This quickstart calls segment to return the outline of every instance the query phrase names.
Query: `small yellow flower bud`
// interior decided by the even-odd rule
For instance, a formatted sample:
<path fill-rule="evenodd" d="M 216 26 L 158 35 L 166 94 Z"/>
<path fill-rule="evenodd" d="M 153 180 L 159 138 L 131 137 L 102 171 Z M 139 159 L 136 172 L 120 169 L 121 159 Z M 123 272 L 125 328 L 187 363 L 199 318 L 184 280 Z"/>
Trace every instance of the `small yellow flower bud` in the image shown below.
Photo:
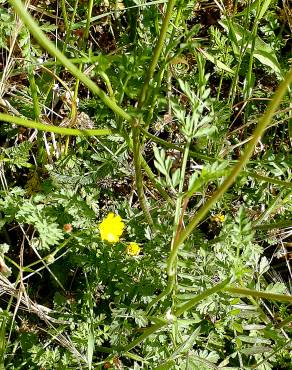
<path fill-rule="evenodd" d="M 136 256 L 140 254 L 141 249 L 138 244 L 134 242 L 130 242 L 126 249 L 126 253 L 132 256 Z"/>

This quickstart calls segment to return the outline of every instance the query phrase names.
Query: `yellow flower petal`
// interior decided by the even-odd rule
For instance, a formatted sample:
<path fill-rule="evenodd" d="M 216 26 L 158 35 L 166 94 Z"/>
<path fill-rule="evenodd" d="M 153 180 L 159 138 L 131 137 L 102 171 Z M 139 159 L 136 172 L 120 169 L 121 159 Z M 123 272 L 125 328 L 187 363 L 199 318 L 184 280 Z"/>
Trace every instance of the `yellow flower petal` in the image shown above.
<path fill-rule="evenodd" d="M 223 214 L 219 213 L 220 214 L 216 214 L 213 216 L 211 218 L 212 221 L 217 223 L 219 224 L 224 222 L 225 218 L 225 216 Z"/>
<path fill-rule="evenodd" d="M 126 253 L 132 256 L 136 256 L 140 254 L 141 249 L 138 244 L 134 242 L 130 242 L 126 249 Z"/>
<path fill-rule="evenodd" d="M 117 243 L 119 240 L 121 235 L 122 235 L 125 225 L 122 220 L 120 216 L 113 213 L 109 213 L 107 217 L 100 223 L 99 227 L 100 235 L 102 240 L 105 240 L 111 243 Z"/>

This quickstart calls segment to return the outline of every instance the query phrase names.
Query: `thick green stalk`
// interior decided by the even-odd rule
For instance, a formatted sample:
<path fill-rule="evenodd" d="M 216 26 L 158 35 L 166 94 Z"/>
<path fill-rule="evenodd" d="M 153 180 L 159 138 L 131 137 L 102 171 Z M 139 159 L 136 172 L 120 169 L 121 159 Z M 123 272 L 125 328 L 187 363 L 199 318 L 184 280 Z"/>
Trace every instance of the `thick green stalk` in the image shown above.
<path fill-rule="evenodd" d="M 233 168 L 230 174 L 209 200 L 198 211 L 186 227 L 180 234 L 171 251 L 167 263 L 167 272 L 169 276 L 174 275 L 173 266 L 180 246 L 190 235 L 194 229 L 203 218 L 234 182 L 236 178 L 247 163 L 252 155 L 255 147 L 262 134 L 271 121 L 274 114 L 292 81 L 292 67 L 286 77 L 281 83 L 275 93 L 266 111 L 259 121 L 250 141 L 247 145 L 237 164 Z"/>
<path fill-rule="evenodd" d="M 169 24 L 172 14 L 172 12 L 176 2 L 176 0 L 169 0 L 168 3 L 165 16 L 162 25 L 159 37 L 155 47 L 152 60 L 149 67 L 148 71 L 141 93 L 138 105 L 139 109 L 140 108 L 144 105 L 146 98 L 150 82 L 153 77 L 154 72 L 156 68 L 166 37 Z"/>
<path fill-rule="evenodd" d="M 115 113 L 127 121 L 131 123 L 132 117 L 120 107 L 110 98 L 106 94 L 103 90 L 96 85 L 92 80 L 83 73 L 63 55 L 61 51 L 55 47 L 53 43 L 48 39 L 34 20 L 27 11 L 21 1 L 22 0 L 10 0 L 11 5 L 13 6 L 17 13 L 20 18 L 30 31 L 39 44 L 53 56 L 57 58 L 68 70 L 95 94 Z"/>
<path fill-rule="evenodd" d="M 0 113 L 0 121 L 9 122 L 17 125 L 36 129 L 47 132 L 52 132 L 63 135 L 84 136 L 107 136 L 112 134 L 112 131 L 108 129 L 97 129 L 81 130 L 50 125 L 43 124 L 39 122 L 28 120 L 21 117 L 12 116 L 7 114 Z"/>

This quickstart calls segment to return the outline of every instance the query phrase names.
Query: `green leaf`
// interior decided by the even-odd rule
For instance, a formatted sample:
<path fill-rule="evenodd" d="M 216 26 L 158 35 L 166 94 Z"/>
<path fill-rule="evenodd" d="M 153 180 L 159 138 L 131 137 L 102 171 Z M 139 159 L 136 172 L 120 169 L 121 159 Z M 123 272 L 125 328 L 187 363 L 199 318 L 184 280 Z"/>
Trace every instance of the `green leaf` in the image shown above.
<path fill-rule="evenodd" d="M 180 353 L 185 353 L 191 349 L 194 345 L 195 344 L 195 340 L 198 336 L 200 334 L 201 328 L 200 326 L 193 331 L 191 335 L 187 338 L 185 342 L 184 342 L 175 350 L 171 356 L 172 358 L 176 358 Z"/>
<path fill-rule="evenodd" d="M 257 337 L 243 335 L 239 335 L 238 337 L 242 342 L 256 344 L 261 343 L 269 345 L 271 342 L 270 340 L 256 336 Z"/>
<path fill-rule="evenodd" d="M 95 339 L 94 338 L 94 333 L 91 327 L 90 328 L 88 334 L 87 354 L 88 367 L 89 369 L 90 370 L 92 369 L 92 363 L 94 348 Z"/>
<path fill-rule="evenodd" d="M 241 351 L 240 352 L 246 355 L 252 355 L 259 354 L 267 352 L 271 352 L 272 350 L 272 348 L 271 347 L 259 346 L 255 346 L 253 347 L 241 349 Z"/>
<path fill-rule="evenodd" d="M 138 355 L 127 351 L 124 355 L 136 361 L 139 361 L 143 363 L 148 364 L 148 360 L 147 362 L 145 359 Z"/>
<path fill-rule="evenodd" d="M 269 6 L 271 2 L 271 0 L 264 0 L 261 5 L 262 5 L 260 11 L 258 15 L 258 19 L 261 19 L 264 15 L 268 9 Z M 258 1 L 262 2 L 260 1 L 262 0 L 257 0 L 256 4 Z"/>
<path fill-rule="evenodd" d="M 170 361 L 165 362 L 167 363 L 162 364 L 157 367 L 156 367 L 152 370 L 165 370 L 172 369 L 175 364 L 175 361 L 174 360 L 170 360 Z"/>
<path fill-rule="evenodd" d="M 217 132 L 217 127 L 214 125 L 212 126 L 208 125 L 210 126 L 202 127 L 195 133 L 194 138 L 197 138 L 205 136 L 210 136 L 216 132 Z"/>
<path fill-rule="evenodd" d="M 261 258 L 259 266 L 259 274 L 262 275 L 269 270 L 270 266 L 270 264 L 267 258 L 265 256 Z"/>
<path fill-rule="evenodd" d="M 237 16 L 249 16 L 253 10 L 257 11 L 259 2 L 262 3 L 260 4 L 261 8 L 257 16 L 257 19 L 260 20 L 264 15 L 268 9 L 269 5 L 270 7 L 271 0 L 257 0 L 253 2 L 252 2 L 250 6 L 245 8 L 242 12 L 238 13 Z"/>
<path fill-rule="evenodd" d="M 179 184 L 180 178 L 180 169 L 178 168 L 173 172 L 172 176 L 171 181 L 172 179 L 172 185 L 174 188 Z"/>
<path fill-rule="evenodd" d="M 241 324 L 234 322 L 232 325 L 232 326 L 237 332 L 241 333 L 243 332 L 243 328 Z"/>
<path fill-rule="evenodd" d="M 263 64 L 269 67 L 276 73 L 279 78 L 282 78 L 283 76 L 279 63 L 273 49 L 267 44 L 257 35 L 255 41 L 254 53 L 254 57 L 260 61 Z M 236 39 L 238 43 L 243 39 L 248 40 L 248 44 L 246 50 L 249 54 L 252 49 L 252 42 L 253 36 L 251 32 L 245 29 L 240 25 L 230 21 L 222 20 L 218 22 L 226 31 L 230 31 L 229 25 L 231 24 L 236 36 Z"/>
<path fill-rule="evenodd" d="M 241 310 L 239 309 L 234 309 L 230 311 L 229 310 L 228 315 L 233 316 L 238 316 L 236 315 L 240 314 Z"/>
<path fill-rule="evenodd" d="M 216 59 L 216 57 L 206 51 L 206 50 L 199 48 L 198 49 L 206 58 L 208 60 L 215 65 L 216 65 L 216 67 L 233 75 L 234 75 L 234 71 L 232 69 L 222 62 L 220 60 Z"/>
<path fill-rule="evenodd" d="M 271 293 L 281 294 L 285 294 L 287 292 L 287 288 L 285 284 L 281 282 L 275 282 L 277 283 L 272 284 L 274 283 L 269 284 L 265 291 Z"/>

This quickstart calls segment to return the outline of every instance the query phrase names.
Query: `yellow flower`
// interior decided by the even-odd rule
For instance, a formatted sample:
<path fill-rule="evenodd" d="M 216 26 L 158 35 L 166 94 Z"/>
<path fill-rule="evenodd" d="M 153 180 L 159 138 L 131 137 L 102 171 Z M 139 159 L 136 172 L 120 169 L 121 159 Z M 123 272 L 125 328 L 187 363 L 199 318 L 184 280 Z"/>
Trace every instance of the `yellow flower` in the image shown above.
<path fill-rule="evenodd" d="M 117 243 L 119 240 L 125 226 L 120 216 L 112 213 L 109 213 L 105 219 L 100 223 L 99 228 L 100 233 L 102 241 L 103 240 L 105 240 L 111 243 Z"/>
<path fill-rule="evenodd" d="M 224 222 L 225 218 L 226 217 L 222 214 L 221 213 L 217 214 L 212 217 L 211 216 L 211 220 L 219 224 Z"/>
<path fill-rule="evenodd" d="M 134 242 L 130 242 L 126 249 L 126 253 L 132 256 L 136 256 L 140 254 L 141 249 L 138 244 Z"/>

